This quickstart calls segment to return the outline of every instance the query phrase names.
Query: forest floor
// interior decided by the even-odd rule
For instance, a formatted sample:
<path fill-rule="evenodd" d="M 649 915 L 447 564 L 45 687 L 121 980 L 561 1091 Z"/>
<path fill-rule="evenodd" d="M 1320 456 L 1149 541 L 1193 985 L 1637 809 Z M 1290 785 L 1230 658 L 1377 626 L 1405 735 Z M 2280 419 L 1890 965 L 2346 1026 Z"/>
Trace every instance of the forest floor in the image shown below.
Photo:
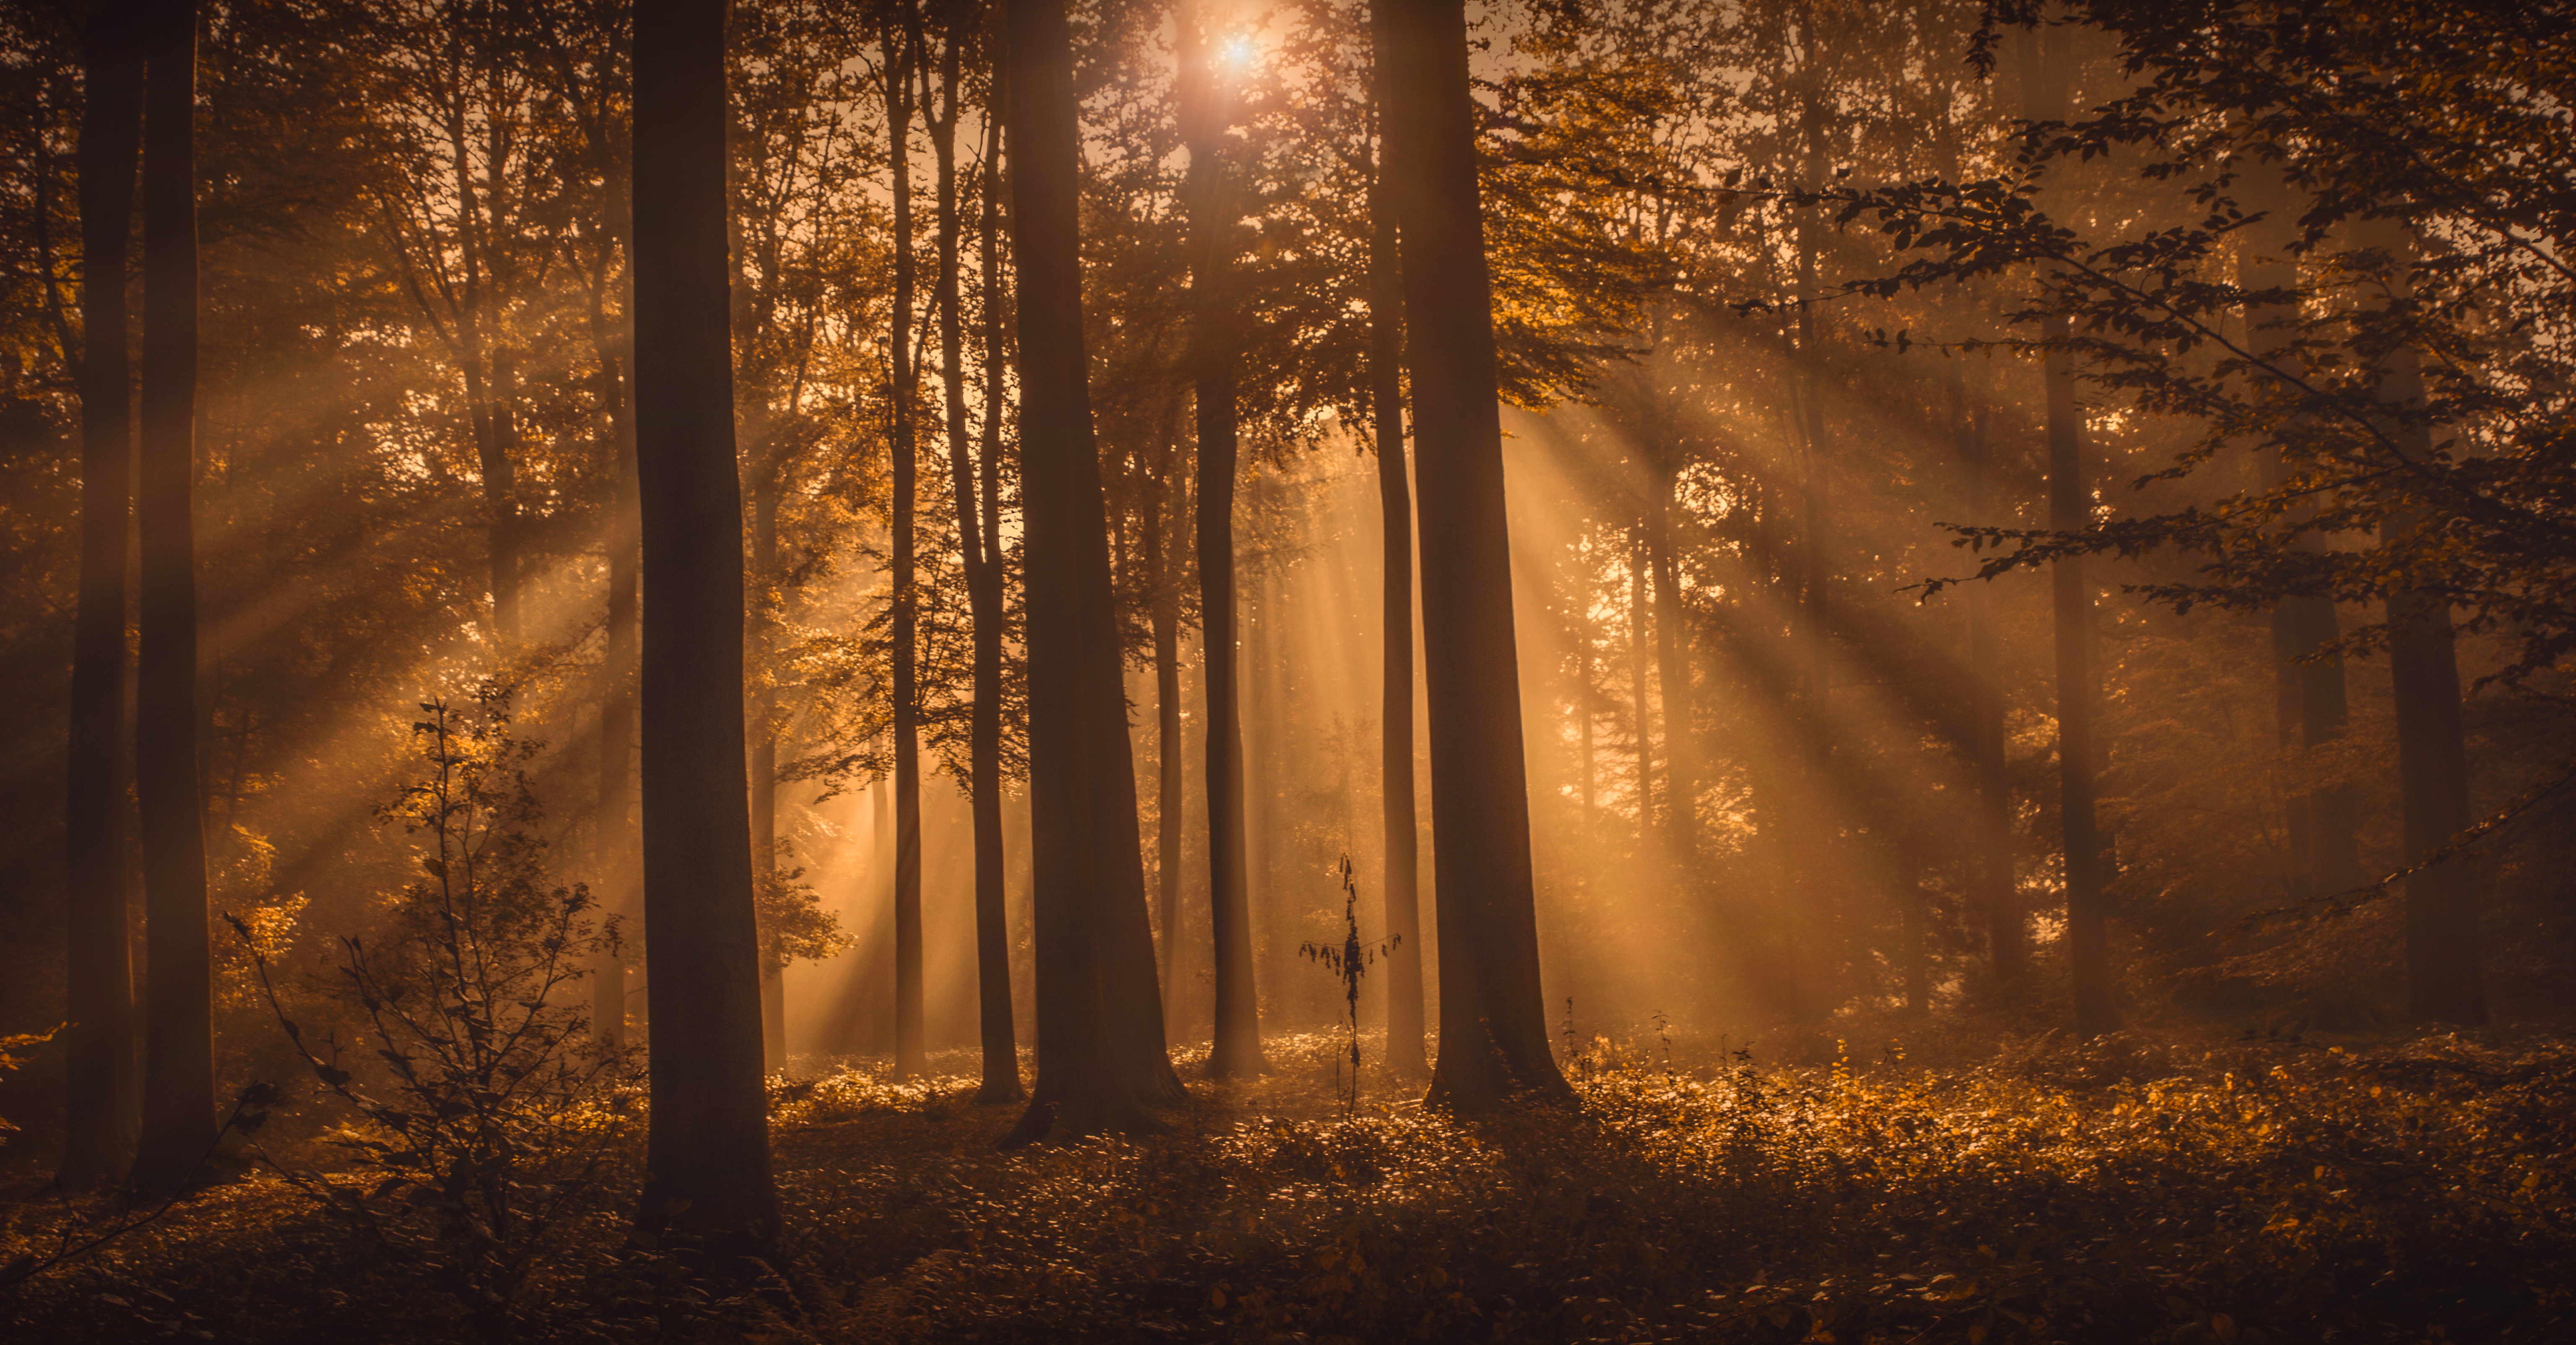
<path fill-rule="evenodd" d="M 1242 1085 L 1197 1084 L 1166 1136 L 997 1152 L 1018 1108 L 970 1106 L 971 1078 L 899 1086 L 856 1068 L 775 1087 L 774 1155 L 788 1215 L 776 1279 L 746 1291 L 715 1290 L 621 1237 L 632 1167 L 562 1236 L 503 1312 L 440 1280 L 434 1251 L 404 1250 L 327 1216 L 304 1189 L 271 1172 L 198 1194 L 151 1223 L 0 1295 L 0 1337 L 15 1340 L 448 1340 L 507 1334 L 526 1339 L 844 1341 L 1479 1341 L 2018 1342 L 2569 1341 L 2576 1333 L 2576 1045 L 2533 1033 L 2292 1040 L 2006 1040 L 1896 1022 L 1787 1050 L 1724 1041 L 1594 1043 L 1574 1059 L 1580 1106 L 1464 1122 L 1422 1110 L 1418 1084 L 1363 1073 L 1356 1103 L 1335 1086 L 1340 1040 L 1326 1033 L 1270 1042 L 1271 1075 Z M 53 1247 L 65 1221 L 112 1219 L 103 1202 L 63 1202 L 21 1186 L 0 1210 L 0 1260 Z M 289 1172 L 310 1142 L 271 1141 Z"/>

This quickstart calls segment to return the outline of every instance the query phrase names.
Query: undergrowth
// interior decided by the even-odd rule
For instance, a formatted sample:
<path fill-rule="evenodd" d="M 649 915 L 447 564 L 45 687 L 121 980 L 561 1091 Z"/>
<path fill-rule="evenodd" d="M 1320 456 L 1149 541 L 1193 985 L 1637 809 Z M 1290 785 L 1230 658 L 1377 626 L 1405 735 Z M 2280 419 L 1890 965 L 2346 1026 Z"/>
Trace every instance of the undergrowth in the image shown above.
<path fill-rule="evenodd" d="M 565 1339 L 1471 1341 L 2554 1341 L 2576 1336 L 2572 1049 L 2553 1039 L 2427 1037 L 2346 1048 L 2291 1041 L 2018 1043 L 1975 1064 L 1926 1067 L 1892 1044 L 1818 1066 L 1774 1066 L 1760 1045 L 1680 1049 L 1595 1043 L 1572 1064 L 1582 1108 L 1460 1122 L 1413 1106 L 1419 1087 L 1377 1078 L 1347 1120 L 1329 1082 L 1340 1039 L 1320 1034 L 1271 1042 L 1272 1078 L 1198 1091 L 1169 1136 L 997 1154 L 1010 1110 L 971 1107 L 971 1076 L 900 1085 L 859 1069 L 774 1089 L 775 1145 L 790 1221 L 776 1285 L 719 1302 L 615 1245 L 613 1207 L 590 1223 L 584 1260 L 529 1292 L 553 1306 L 525 1329 Z M 56 1335 L 163 1292 L 217 1339 L 311 1339 L 362 1309 L 398 1325 L 368 1338 L 438 1338 L 436 1324 L 400 1319 L 402 1295 L 426 1292 L 396 1266 L 344 1264 L 337 1278 L 264 1272 L 258 1246 L 324 1256 L 309 1220 L 264 1182 L 212 1194 L 172 1228 L 0 1305 L 9 1328 Z M 237 1271 L 228 1289 L 210 1284 L 200 1259 L 231 1254 Z M 20 1236 L 45 1215 L 25 1204 L 8 1211 Z"/>

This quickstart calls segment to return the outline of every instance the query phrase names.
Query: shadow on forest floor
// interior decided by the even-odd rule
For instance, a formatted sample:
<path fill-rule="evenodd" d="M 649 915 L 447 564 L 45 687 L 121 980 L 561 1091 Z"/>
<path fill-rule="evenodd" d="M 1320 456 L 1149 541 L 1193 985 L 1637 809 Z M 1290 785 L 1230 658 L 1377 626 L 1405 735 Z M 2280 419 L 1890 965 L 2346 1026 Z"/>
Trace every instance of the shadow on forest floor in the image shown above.
<path fill-rule="evenodd" d="M 1355 1109 L 1335 1094 L 1333 1036 L 1274 1039 L 1271 1076 L 1243 1084 L 1196 1083 L 1169 1136 L 1008 1153 L 993 1150 L 1018 1109 L 970 1106 L 971 1076 L 901 1086 L 859 1069 L 774 1084 L 774 1150 L 788 1216 L 778 1285 L 727 1300 L 619 1241 L 622 1209 L 605 1205 L 571 1235 L 527 1291 L 516 1324 L 523 1338 L 871 1341 L 1805 1341 L 1818 1342 L 2568 1340 L 2576 1329 L 2576 1050 L 2554 1038 L 2485 1034 L 2346 1041 L 2015 1041 L 1977 1061 L 1953 1042 L 1789 1068 L 1728 1042 L 1593 1043 L 1571 1062 L 1583 1107 L 1463 1122 L 1421 1110 L 1418 1087 L 1367 1074 Z M 0 1327 L 18 1339 L 466 1339 L 469 1321 L 417 1265 L 321 1219 L 294 1186 L 266 1176 L 214 1191 L 92 1256 L 0 1297 Z M 0 1209 L 13 1257 L 67 1217 L 63 1203 L 28 1199 Z"/>

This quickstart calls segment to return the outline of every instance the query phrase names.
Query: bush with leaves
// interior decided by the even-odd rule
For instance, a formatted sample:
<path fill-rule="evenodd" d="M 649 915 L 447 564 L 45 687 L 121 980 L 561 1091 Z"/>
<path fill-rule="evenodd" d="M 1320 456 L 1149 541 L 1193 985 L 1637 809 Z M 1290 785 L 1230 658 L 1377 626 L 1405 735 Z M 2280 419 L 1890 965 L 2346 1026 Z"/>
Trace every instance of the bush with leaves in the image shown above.
<path fill-rule="evenodd" d="M 632 1058 L 590 1034 L 585 997 L 574 988 L 618 944 L 619 930 L 582 885 L 549 886 L 544 842 L 530 832 L 541 813 L 526 774 L 538 746 L 511 735 L 508 689 L 487 682 L 468 706 L 426 701 L 412 734 L 429 771 L 379 814 L 422 840 L 421 877 L 392 899 L 389 928 L 375 938 L 343 937 L 340 971 L 366 1022 L 375 1065 L 352 1069 L 336 1031 L 314 1043 L 269 995 L 281 1023 L 326 1089 L 358 1114 L 328 1138 L 349 1153 L 354 1182 L 297 1177 L 333 1214 L 422 1265 L 488 1336 L 512 1335 L 521 1315 L 520 1291 L 570 1220 L 588 1210 L 633 1120 Z M 237 933 L 258 952 L 248 922 L 227 916 Z"/>

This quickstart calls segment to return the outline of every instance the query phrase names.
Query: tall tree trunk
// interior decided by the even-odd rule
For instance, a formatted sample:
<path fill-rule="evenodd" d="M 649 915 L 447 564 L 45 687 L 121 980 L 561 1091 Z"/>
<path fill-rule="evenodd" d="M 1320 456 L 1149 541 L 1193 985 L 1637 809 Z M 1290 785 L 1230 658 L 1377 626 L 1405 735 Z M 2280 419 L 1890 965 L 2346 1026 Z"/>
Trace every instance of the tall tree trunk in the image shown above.
<path fill-rule="evenodd" d="M 1489 275 L 1481 230 L 1464 8 L 1462 0 L 1387 0 L 1392 103 L 1386 116 L 1387 154 L 1400 234 L 1417 457 L 1424 652 L 1433 776 L 1437 900 L 1440 924 L 1441 1045 L 1428 1100 L 1467 1111 L 1520 1095 L 1571 1096 L 1549 1048 L 1539 968 Z"/>
<path fill-rule="evenodd" d="M 1829 449 L 1822 395 L 1825 384 L 1816 318 L 1818 212 L 1811 208 L 1801 214 L 1796 236 L 1797 346 L 1801 368 L 1795 387 L 1802 446 L 1798 564 L 1801 595 L 1793 618 L 1799 729 L 1802 797 L 1791 822 L 1801 936 L 1801 1008 L 1810 1018 L 1828 1015 L 1844 994 L 1831 949 L 1847 943 L 1861 916 L 1844 889 L 1847 876 L 1833 865 L 1845 819 L 1841 794 L 1834 776 L 1831 708 L 1829 511 L 1830 503 Z M 1818 111 L 1811 102 L 1804 122 L 1809 154 L 1803 176 L 1811 188 L 1822 188 L 1824 177 Z"/>
<path fill-rule="evenodd" d="M 1001 808 L 999 671 L 1003 620 L 999 544 L 984 528 L 978 505 L 974 450 L 968 420 L 961 276 L 963 217 L 960 209 L 955 147 L 960 101 L 964 5 L 950 6 L 940 65 L 942 101 L 928 122 L 937 164 L 936 195 L 937 269 L 934 286 L 942 356 L 943 399 L 954 510 L 973 631 L 975 693 L 971 713 L 967 787 L 973 828 L 979 1000 L 983 1077 L 977 1101 L 998 1104 L 1021 1098 L 1011 1011 L 1007 936 L 1004 921 L 1004 852 Z M 998 403 L 987 401 L 987 419 L 998 415 Z"/>
<path fill-rule="evenodd" d="M 137 514 L 140 554 L 136 788 L 144 855 L 148 992 L 141 1126 L 133 1177 L 136 1185 L 167 1188 L 191 1181 L 215 1136 L 206 868 L 198 771 L 197 600 L 193 562 L 193 437 L 197 372 L 197 248 L 193 169 L 195 0 L 152 0 L 146 45 L 148 62 L 142 196 L 145 242 L 145 321 L 142 351 L 141 444 Z"/>
<path fill-rule="evenodd" d="M 1388 1016 L 1385 1055 L 1389 1069 L 1412 1074 L 1427 1073 L 1425 1005 L 1419 905 L 1419 840 L 1415 789 L 1413 512 L 1405 458 L 1402 367 L 1404 314 L 1399 230 L 1382 152 L 1373 169 L 1368 203 L 1372 227 L 1368 274 L 1370 313 L 1369 392 L 1377 461 L 1383 556 L 1381 607 L 1384 633 L 1381 702 L 1381 783 L 1385 844 L 1384 923 L 1392 942 L 1387 961 Z M 1384 83 L 1389 63 L 1387 14 L 1382 3 L 1372 11 L 1372 110 L 1382 133 L 1391 95 Z M 1586 810 L 1589 817 L 1589 726 L 1586 722 Z"/>
<path fill-rule="evenodd" d="M 493 300 L 485 247 L 499 230 L 496 210 L 493 230 L 481 230 L 482 194 L 476 191 L 467 122 L 468 78 L 462 66 L 462 33 L 449 60 L 455 83 L 446 111 L 446 128 L 457 207 L 457 243 L 462 279 L 455 310 L 459 359 L 466 392 L 467 412 L 484 493 L 489 581 L 493 610 L 493 632 L 504 642 L 515 644 L 521 632 L 515 518 L 514 418 L 507 409 L 511 394 L 498 362 L 490 355 Z M 502 167 L 496 158 L 487 169 L 496 183 Z"/>
<path fill-rule="evenodd" d="M 128 544 L 132 536 L 131 393 L 126 275 L 144 92 L 144 33 L 133 0 L 110 0 L 92 12 L 84 34 L 86 98 L 78 148 L 78 183 L 82 238 L 82 354 L 81 547 L 67 748 L 68 1026 L 66 1033 L 66 1145 L 57 1179 L 70 1189 L 118 1179 L 134 1155 L 138 1108 L 128 904 L 125 721 Z"/>
<path fill-rule="evenodd" d="M 976 866 L 975 911 L 982 1080 L 977 1097 L 982 1103 L 1007 1103 L 1024 1097 L 1019 1070 L 1006 889 L 1008 871 L 1001 768 L 1006 556 L 1000 539 L 999 504 L 1004 404 L 1004 289 L 999 252 L 1001 121 L 988 109 L 979 240 L 983 285 L 984 416 L 981 431 L 980 525 L 970 534 L 984 559 L 969 575 L 969 602 L 974 628 L 970 774 Z M 960 505 L 960 531 L 966 537 L 970 510 Z M 950 88 L 957 86 L 953 28 Z M 952 335 L 943 337 L 954 351 L 963 349 Z"/>
<path fill-rule="evenodd" d="M 2001 663 L 1990 584 L 1977 582 L 1962 591 L 1967 621 L 1967 660 L 1971 684 L 1971 749 L 1977 784 L 1970 906 L 1974 916 L 1983 920 L 1987 933 L 1989 971 L 2007 995 L 2015 994 L 2027 972 L 2027 919 L 2017 892 L 2012 830 L 2014 806 L 2008 770 Z M 1962 471 L 1965 512 L 1974 527 L 1992 523 L 1988 495 L 1992 454 L 1987 413 L 1968 413 L 1961 385 L 1954 379 L 1954 438 Z"/>
<path fill-rule="evenodd" d="M 635 367 L 643 580 L 654 607 L 641 632 L 642 791 L 648 992 L 653 1026 L 647 1171 L 638 1224 L 649 1232 L 686 1231 L 719 1255 L 761 1255 L 774 1243 L 779 1217 L 766 1126 L 744 728 L 744 574 L 741 491 L 735 452 L 726 246 L 724 0 L 640 0 L 634 17 Z"/>
<path fill-rule="evenodd" d="M 1179 595 L 1170 535 L 1177 520 L 1172 507 L 1181 494 L 1173 477 L 1178 458 L 1174 430 L 1167 426 L 1156 462 L 1151 510 L 1143 537 L 1154 587 L 1149 610 L 1153 643 L 1157 709 L 1158 819 L 1157 850 L 1157 924 L 1162 936 L 1162 1004 L 1167 1023 L 1178 1020 L 1182 984 L 1181 893 L 1184 860 L 1186 773 L 1183 740 L 1182 682 L 1179 655 Z"/>
<path fill-rule="evenodd" d="M 2283 748 L 2315 749 L 2344 737 L 2348 718 L 2345 673 L 2340 655 L 2324 653 L 2338 639 L 2338 620 L 2332 598 L 2323 594 L 2283 597 L 2271 613 L 2276 664 L 2276 716 Z M 2355 806 L 2349 787 L 2335 786 L 2290 797 L 2285 811 L 2293 851 L 2293 896 L 2348 891 L 2360 885 Z M 2287 249 L 2296 232 L 2294 195 L 2278 171 L 2257 165 L 2244 179 L 2248 207 L 2266 214 L 2239 253 L 2239 285 L 2251 292 L 2295 289 L 2298 268 Z M 2274 355 L 2290 345 L 2297 316 L 2294 305 L 2249 305 L 2247 320 L 2249 346 L 2259 355 Z M 2277 444 L 2263 449 L 2257 463 L 2267 491 L 2287 485 L 2288 469 Z"/>
<path fill-rule="evenodd" d="M 892 495 L 893 710 L 896 849 L 894 883 L 895 991 L 895 1075 L 902 1080 L 926 1072 L 922 944 L 916 556 L 918 465 L 912 401 L 915 390 L 915 365 L 909 343 L 915 286 L 909 140 L 914 108 L 910 87 L 918 46 L 910 41 L 887 73 L 886 95 L 893 204 L 893 307 L 889 326 Z"/>
<path fill-rule="evenodd" d="M 2101 871 L 2102 839 L 2095 818 L 2096 707 L 2094 694 L 2092 598 L 2082 558 L 2070 557 L 2052 562 L 2053 619 L 2059 729 L 2058 755 L 2069 952 L 2076 1031 L 2087 1036 L 2117 1029 L 2118 1018 L 2108 953 L 2106 892 Z M 2080 410 L 2077 406 L 2071 353 L 2058 349 L 2045 356 L 2051 529 L 2071 533 L 2090 526 L 2090 505 L 2083 476 Z M 2061 317 L 2051 333 L 2061 339 L 2071 335 L 2071 326 Z"/>
<path fill-rule="evenodd" d="M 1653 578 L 1656 627 L 1657 682 L 1664 723 L 1666 768 L 1665 841 L 1667 863 L 1688 867 L 1695 851 L 1695 791 L 1692 783 L 1691 690 L 1687 644 L 1688 632 L 1680 595 L 1671 517 L 1677 474 L 1665 473 L 1648 511 L 1648 559 Z"/>
<path fill-rule="evenodd" d="M 754 672 L 748 711 L 749 747 L 748 798 L 755 891 L 775 889 L 779 876 L 777 809 L 777 700 L 773 662 L 776 651 L 777 514 L 780 501 L 780 462 L 767 439 L 768 416 L 757 413 L 741 418 L 753 439 L 750 457 L 751 492 L 750 565 L 747 659 Z M 772 940 L 764 936 L 760 968 L 764 1073 L 778 1073 L 787 1067 L 787 1044 L 783 976 L 786 959 Z"/>
<path fill-rule="evenodd" d="M 2093 601 L 2082 557 L 2068 557 L 2052 563 L 2053 619 L 2059 729 L 2058 746 L 2068 949 L 2076 1032 L 2087 1035 L 2111 1031 L 2119 1025 L 2109 960 L 2103 844 L 2095 813 L 2097 760 Z M 2077 401 L 2072 354 L 2061 346 L 2044 356 L 2050 528 L 2063 532 L 2083 530 L 2091 523 L 2091 506 L 2084 474 L 2081 413 Z M 2024 110 L 2035 121 L 2061 121 L 2067 115 L 2069 95 L 2065 29 L 2056 29 L 2045 40 L 2031 32 L 2022 41 Z M 2060 342 L 2072 338 L 2071 318 L 2053 319 L 2047 335 Z"/>
<path fill-rule="evenodd" d="M 2461 856 L 2432 860 L 2472 824 L 2462 699 L 2450 605 L 2437 590 L 2403 589 L 2389 593 L 2386 606 L 2406 863 L 2414 871 L 2404 880 L 2409 1016 L 2417 1021 L 2478 1025 L 2488 1020 L 2479 936 L 2485 885 L 2473 861 Z M 2433 451 L 2432 431 L 2420 417 L 2426 393 L 2416 348 L 2398 343 L 2377 361 L 2377 399 L 2395 412 L 2382 425 L 2400 455 L 2411 460 L 2429 459 Z M 2390 289 L 2405 297 L 2417 244 L 2405 222 L 2388 217 L 2364 225 L 2364 242 L 2400 270 Z M 2381 545 L 2404 545 L 2432 522 L 2425 511 L 2406 511 L 2383 521 Z"/>
<path fill-rule="evenodd" d="M 1642 527 L 1630 529 L 1627 565 L 1630 587 L 1628 610 L 1628 635 L 1637 800 L 1637 837 L 1641 852 L 1647 847 L 1655 826 L 1652 740 L 1653 722 L 1649 693 L 1647 627 L 1649 607 L 1648 578 L 1650 571 Z"/>
<path fill-rule="evenodd" d="M 1068 23 L 1061 0 L 1005 0 L 1006 99 L 1018 305 L 1033 867 L 1041 1067 L 1029 1110 L 1006 1144 L 1063 1136 L 1159 1129 L 1141 1104 L 1180 1093 L 1163 1048 L 1142 874 L 1121 662 L 1107 554 L 1106 513 L 1089 401 L 1080 294 L 1078 124 Z"/>
<path fill-rule="evenodd" d="M 1183 188 L 1193 258 L 1191 347 L 1197 439 L 1196 543 L 1208 722 L 1205 737 L 1210 873 L 1210 907 L 1215 979 L 1215 1022 L 1208 1073 L 1215 1078 L 1246 1078 L 1263 1072 L 1250 920 L 1233 517 L 1239 456 L 1236 390 L 1239 362 L 1230 271 L 1232 197 L 1222 151 L 1233 99 L 1219 72 L 1196 5 L 1179 16 L 1183 130 L 1191 161 Z"/>

